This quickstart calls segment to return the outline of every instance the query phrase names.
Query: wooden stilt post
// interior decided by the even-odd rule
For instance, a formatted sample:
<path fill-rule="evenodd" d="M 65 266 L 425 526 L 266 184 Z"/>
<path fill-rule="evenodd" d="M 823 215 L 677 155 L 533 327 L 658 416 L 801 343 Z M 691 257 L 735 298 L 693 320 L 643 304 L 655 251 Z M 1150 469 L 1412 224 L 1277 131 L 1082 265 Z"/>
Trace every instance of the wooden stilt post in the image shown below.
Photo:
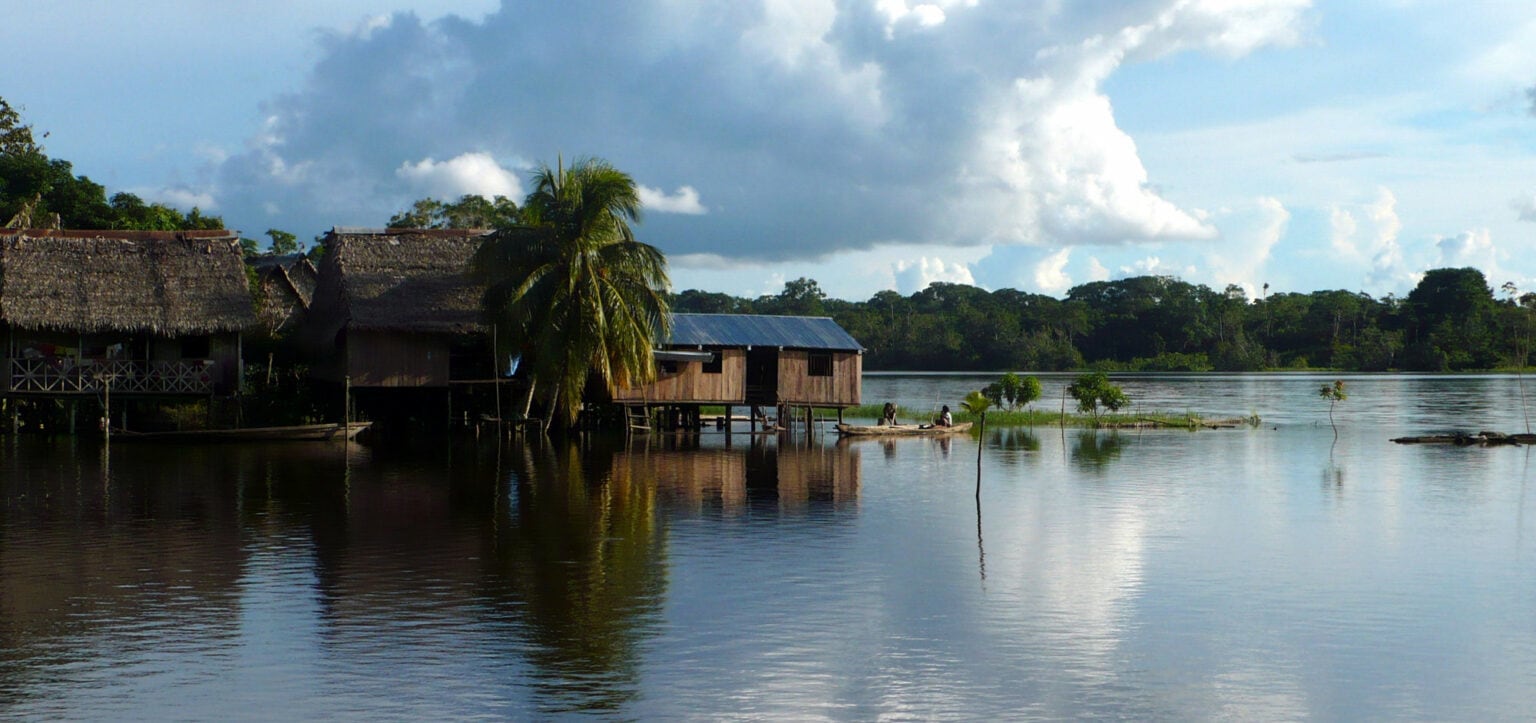
<path fill-rule="evenodd" d="M 350 392 L 350 374 L 344 377 L 344 389 L 342 430 L 344 442 L 344 453 L 349 454 L 350 450 L 350 423 L 351 419 Z"/>
<path fill-rule="evenodd" d="M 104 380 L 104 400 L 103 404 L 104 408 L 104 425 L 103 429 L 105 442 L 109 445 L 111 436 L 111 414 L 110 399 L 111 377 L 107 376 Z"/>

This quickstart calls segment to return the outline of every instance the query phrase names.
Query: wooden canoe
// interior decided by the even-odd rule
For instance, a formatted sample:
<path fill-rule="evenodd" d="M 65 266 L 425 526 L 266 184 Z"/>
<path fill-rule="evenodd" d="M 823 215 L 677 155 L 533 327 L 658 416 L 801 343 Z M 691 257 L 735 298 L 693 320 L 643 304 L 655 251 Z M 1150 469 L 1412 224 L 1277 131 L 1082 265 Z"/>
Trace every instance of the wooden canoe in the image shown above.
<path fill-rule="evenodd" d="M 909 424 L 887 425 L 860 425 L 838 424 L 836 427 L 839 433 L 846 436 L 941 436 L 965 432 L 971 428 L 972 423 L 964 422 L 946 427 L 942 426 Z"/>
<path fill-rule="evenodd" d="M 234 429 L 170 431 L 160 432 L 139 432 L 114 430 L 111 435 L 112 441 L 223 442 L 298 441 L 338 441 L 355 438 L 359 433 L 371 426 L 372 422 L 353 422 L 346 425 L 339 423 Z"/>

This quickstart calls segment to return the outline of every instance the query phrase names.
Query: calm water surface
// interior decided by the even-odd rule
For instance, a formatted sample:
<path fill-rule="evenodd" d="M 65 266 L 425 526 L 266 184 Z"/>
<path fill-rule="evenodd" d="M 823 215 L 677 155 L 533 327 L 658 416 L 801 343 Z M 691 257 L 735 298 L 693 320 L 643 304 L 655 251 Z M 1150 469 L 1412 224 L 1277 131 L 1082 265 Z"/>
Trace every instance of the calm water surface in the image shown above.
<path fill-rule="evenodd" d="M 1047 718 L 1212 719 L 1528 719 L 1536 691 L 1536 518 L 1529 449 L 1392 445 L 1389 437 L 1455 429 L 1524 431 L 1515 377 L 1345 377 L 1352 397 L 1336 408 L 1337 442 L 1315 388 L 1332 377 L 1297 375 L 1122 376 L 1139 410 L 1261 415 L 1262 427 L 1232 431 L 1099 433 L 1053 428 L 988 429 L 984 439 L 866 441 L 735 436 L 519 445 L 443 441 L 384 451 L 321 445 L 140 447 L 65 440 L 0 438 L 0 717 L 40 719 L 560 718 L 584 714 L 633 719 L 910 719 Z M 958 398 L 996 375 L 870 375 L 864 397 L 920 411 Z M 1065 380 L 1047 376 L 1044 405 Z"/>

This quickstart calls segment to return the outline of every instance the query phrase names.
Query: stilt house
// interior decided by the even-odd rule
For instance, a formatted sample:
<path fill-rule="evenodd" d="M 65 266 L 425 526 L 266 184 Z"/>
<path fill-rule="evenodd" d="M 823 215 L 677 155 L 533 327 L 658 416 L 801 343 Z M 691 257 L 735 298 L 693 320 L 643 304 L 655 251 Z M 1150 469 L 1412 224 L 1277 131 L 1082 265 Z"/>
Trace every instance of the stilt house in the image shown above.
<path fill-rule="evenodd" d="M 4 357 L 3 392 L 8 395 L 92 395 L 110 386 L 111 394 L 235 394 L 240 383 L 241 331 L 255 324 L 251 295 L 236 234 L 222 230 L 166 232 L 138 231 L 0 230 L 0 336 Z"/>
<path fill-rule="evenodd" d="M 863 347 L 830 318 L 756 315 L 674 313 L 670 340 L 656 353 L 661 378 L 650 384 L 618 391 L 614 400 L 627 405 L 683 406 L 700 405 L 843 408 L 860 404 Z"/>
<path fill-rule="evenodd" d="M 405 388 L 446 388 L 453 379 L 490 378 L 492 365 L 479 309 L 481 289 L 469 276 L 469 262 L 488 231 L 478 230 L 359 229 L 337 228 L 327 234 L 316 289 L 302 338 L 316 357 L 315 373 L 320 379 L 337 382 L 349 381 L 352 387 Z"/>

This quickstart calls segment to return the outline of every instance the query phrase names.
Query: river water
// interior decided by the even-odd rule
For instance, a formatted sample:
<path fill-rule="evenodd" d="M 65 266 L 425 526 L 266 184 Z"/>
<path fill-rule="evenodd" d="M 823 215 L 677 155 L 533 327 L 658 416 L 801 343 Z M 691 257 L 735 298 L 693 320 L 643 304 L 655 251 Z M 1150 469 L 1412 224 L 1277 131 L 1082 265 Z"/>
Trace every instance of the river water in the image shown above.
<path fill-rule="evenodd" d="M 519 445 L 444 439 L 378 449 L 321 444 L 103 447 L 91 440 L 0 438 L 0 717 L 31 719 L 546 719 L 586 715 L 643 720 L 797 719 L 1528 719 L 1536 691 L 1536 508 L 1528 447 L 1396 446 L 1390 437 L 1449 430 L 1525 431 L 1514 376 L 1343 376 L 1352 397 L 1336 406 L 1337 439 L 1316 386 L 1335 377 L 1278 374 L 1119 376 L 1138 410 L 1262 416 L 1259 427 L 1201 432 L 1097 432 L 1049 427 L 988 429 L 984 437 L 838 442 L 829 435 L 665 437 Z M 988 375 L 869 375 L 865 401 L 894 400 L 916 415 L 992 380 Z M 1064 377 L 1043 377 L 1044 405 L 1057 406 Z"/>

